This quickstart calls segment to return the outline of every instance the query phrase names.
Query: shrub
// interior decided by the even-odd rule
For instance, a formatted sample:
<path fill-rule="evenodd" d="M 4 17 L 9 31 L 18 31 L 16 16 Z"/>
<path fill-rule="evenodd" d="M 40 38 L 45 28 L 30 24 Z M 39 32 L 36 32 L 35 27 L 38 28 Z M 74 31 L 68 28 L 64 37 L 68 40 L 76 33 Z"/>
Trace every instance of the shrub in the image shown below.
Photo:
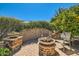
<path fill-rule="evenodd" d="M 0 56 L 9 56 L 11 53 L 10 49 L 6 48 L 0 48 Z"/>

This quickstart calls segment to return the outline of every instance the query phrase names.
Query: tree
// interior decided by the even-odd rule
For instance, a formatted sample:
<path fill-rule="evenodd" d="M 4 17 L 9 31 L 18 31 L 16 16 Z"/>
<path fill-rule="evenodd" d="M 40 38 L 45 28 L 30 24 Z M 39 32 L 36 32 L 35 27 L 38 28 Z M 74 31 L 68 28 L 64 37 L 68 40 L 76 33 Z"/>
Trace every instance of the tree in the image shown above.
<path fill-rule="evenodd" d="M 79 27 L 79 22 L 78 18 L 79 20 L 79 15 L 75 13 L 77 12 L 73 11 L 73 8 L 70 8 L 68 9 L 63 10 L 60 14 L 59 12 L 57 17 L 56 15 L 51 21 L 53 22 L 51 22 L 54 26 L 55 24 L 55 27 L 59 29 L 60 30 L 61 30 L 65 31 L 70 32 L 74 35 L 79 35 L 78 29 Z M 77 9 L 77 8 L 76 7 L 76 9 Z M 53 21 L 53 19 L 54 19 L 54 20 Z"/>
<path fill-rule="evenodd" d="M 79 5 L 75 6 L 74 6 L 64 10 L 61 12 L 60 13 L 60 9 L 57 14 L 54 18 L 51 19 L 51 23 L 59 30 L 66 31 L 67 32 L 71 32 L 72 37 L 75 36 L 75 35 L 79 35 L 79 29 L 78 31 L 79 27 Z M 71 47 L 71 43 L 70 43 L 72 38 L 69 40 L 69 44 Z M 71 50 L 71 49 L 70 48 L 70 50 Z"/>
<path fill-rule="evenodd" d="M 0 40 L 2 40 L 2 38 L 6 37 L 7 33 L 12 32 L 10 31 L 14 31 L 18 28 L 19 28 L 20 25 L 21 27 L 21 21 L 14 18 L 4 17 L 0 17 Z"/>

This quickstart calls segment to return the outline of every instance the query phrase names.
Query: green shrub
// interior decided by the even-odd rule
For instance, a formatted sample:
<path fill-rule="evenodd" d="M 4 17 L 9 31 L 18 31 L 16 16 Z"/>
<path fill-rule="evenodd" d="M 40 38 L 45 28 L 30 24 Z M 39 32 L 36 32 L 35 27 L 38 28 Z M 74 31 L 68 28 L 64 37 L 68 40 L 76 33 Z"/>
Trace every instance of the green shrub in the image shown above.
<path fill-rule="evenodd" d="M 51 27 L 53 27 L 49 22 L 45 21 L 32 21 L 28 23 L 26 23 L 25 27 L 26 29 L 35 28 L 44 28 L 49 30 L 53 30 L 53 28 Z"/>
<path fill-rule="evenodd" d="M 0 48 L 0 56 L 9 56 L 11 53 L 10 49 L 6 48 Z"/>

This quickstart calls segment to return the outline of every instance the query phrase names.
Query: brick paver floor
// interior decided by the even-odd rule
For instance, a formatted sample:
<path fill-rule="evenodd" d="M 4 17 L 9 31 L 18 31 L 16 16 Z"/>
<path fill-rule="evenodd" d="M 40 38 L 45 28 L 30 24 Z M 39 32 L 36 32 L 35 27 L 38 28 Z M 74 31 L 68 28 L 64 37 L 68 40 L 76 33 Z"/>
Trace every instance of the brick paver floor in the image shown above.
<path fill-rule="evenodd" d="M 22 47 L 20 51 L 19 51 L 15 54 L 13 55 L 16 56 L 38 56 L 38 44 L 34 43 L 32 44 L 30 44 Z"/>
<path fill-rule="evenodd" d="M 27 44 L 21 48 L 22 49 L 13 55 L 14 56 L 39 56 L 39 52 L 38 43 L 33 43 L 31 44 Z M 63 48 L 63 47 L 61 43 L 57 43 L 56 41 L 56 46 L 55 50 L 61 55 L 59 56 L 68 56 L 66 54 L 59 50 L 59 48 Z M 78 56 L 78 55 L 74 53 L 75 54 L 69 55 L 72 56 Z M 68 46 L 67 48 L 69 48 Z"/>

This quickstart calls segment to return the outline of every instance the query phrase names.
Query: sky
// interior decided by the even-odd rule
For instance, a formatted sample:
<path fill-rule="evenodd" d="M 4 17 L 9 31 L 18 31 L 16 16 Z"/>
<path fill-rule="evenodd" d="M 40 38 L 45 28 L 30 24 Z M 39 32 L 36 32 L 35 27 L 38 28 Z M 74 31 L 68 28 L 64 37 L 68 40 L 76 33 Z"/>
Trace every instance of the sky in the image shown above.
<path fill-rule="evenodd" d="M 59 8 L 68 8 L 76 4 L 70 3 L 0 3 L 0 16 L 3 16 L 15 18 L 25 21 L 50 21 L 52 17 L 54 17 L 56 13 Z"/>

